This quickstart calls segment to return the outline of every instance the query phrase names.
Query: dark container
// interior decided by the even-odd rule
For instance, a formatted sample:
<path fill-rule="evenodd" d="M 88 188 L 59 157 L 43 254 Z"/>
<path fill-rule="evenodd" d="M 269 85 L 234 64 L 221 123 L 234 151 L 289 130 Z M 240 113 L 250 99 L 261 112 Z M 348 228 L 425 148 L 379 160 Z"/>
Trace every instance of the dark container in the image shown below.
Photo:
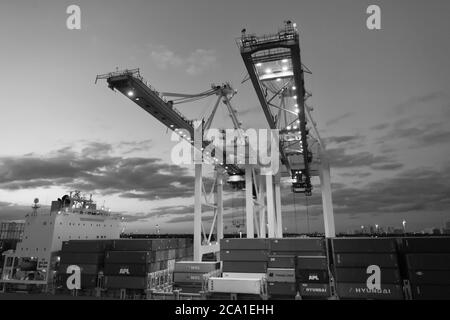
<path fill-rule="evenodd" d="M 414 270 L 418 269 L 429 270 L 449 270 L 450 275 L 450 254 L 440 254 L 432 253 L 430 254 L 406 254 L 406 260 L 408 268 Z"/>
<path fill-rule="evenodd" d="M 61 253 L 60 254 L 60 263 L 63 264 L 72 264 L 76 265 L 83 264 L 93 264 L 102 265 L 104 262 L 105 255 L 102 251 L 102 253 L 77 253 L 67 252 L 63 252 Z"/>
<path fill-rule="evenodd" d="M 296 274 L 298 282 L 305 283 L 322 283 L 324 284 L 329 283 L 329 275 L 328 271 L 322 270 L 297 270 Z"/>
<path fill-rule="evenodd" d="M 299 270 L 328 270 L 328 266 L 327 257 L 325 256 L 298 256 L 296 262 L 296 269 Z"/>
<path fill-rule="evenodd" d="M 271 268 L 295 268 L 295 263 L 296 257 L 291 255 L 286 255 L 282 256 L 278 255 L 270 255 L 268 261 L 268 267 Z"/>
<path fill-rule="evenodd" d="M 197 262 L 188 261 L 184 262 L 176 262 L 175 265 L 174 272 L 200 273 L 205 274 L 203 273 L 208 273 L 215 270 L 220 269 L 220 262 Z"/>
<path fill-rule="evenodd" d="M 193 285 L 182 283 L 184 284 L 176 285 L 174 284 L 173 290 L 180 290 L 182 294 L 183 293 L 198 293 L 203 290 L 201 285 Z"/>
<path fill-rule="evenodd" d="M 376 265 L 380 267 L 391 268 L 398 268 L 397 255 L 393 254 L 347 254 L 349 253 L 341 254 L 339 253 L 335 255 L 334 263 L 336 267 L 361 267 L 366 268 L 371 265 Z"/>
<path fill-rule="evenodd" d="M 146 264 L 152 261 L 150 252 L 146 251 L 107 251 L 105 258 L 105 264 L 116 264 L 120 263 L 133 264 L 133 263 L 140 264 Z"/>
<path fill-rule="evenodd" d="M 303 297 L 329 297 L 330 295 L 330 286 L 327 284 L 306 283 L 300 283 L 299 287 L 300 291 L 300 295 Z"/>
<path fill-rule="evenodd" d="M 414 300 L 450 300 L 450 285 L 446 286 L 428 285 L 412 285 L 412 294 Z"/>
<path fill-rule="evenodd" d="M 85 253 L 100 253 L 105 251 L 111 249 L 113 244 L 113 240 L 72 240 L 68 241 L 63 241 L 62 246 L 61 252 Z"/>
<path fill-rule="evenodd" d="M 268 251 L 266 250 L 224 250 L 220 251 L 220 256 L 222 261 L 267 261 L 268 259 Z"/>
<path fill-rule="evenodd" d="M 336 283 L 337 293 L 340 299 L 358 299 L 381 300 L 403 300 L 404 298 L 402 286 L 393 284 L 381 284 L 381 290 L 369 290 L 366 283 L 362 283 L 358 284 L 354 283 Z"/>
<path fill-rule="evenodd" d="M 300 256 L 322 256 L 326 255 L 326 252 L 322 251 L 270 251 L 270 255 L 275 256 L 295 256 L 293 257 Z"/>
<path fill-rule="evenodd" d="M 167 249 L 168 244 L 166 239 L 122 239 L 118 240 L 114 240 L 113 246 L 113 250 L 118 251 L 149 251 L 162 250 Z"/>
<path fill-rule="evenodd" d="M 272 282 L 268 282 L 267 285 L 268 295 L 272 295 L 295 296 L 297 292 L 295 283 Z"/>
<path fill-rule="evenodd" d="M 235 261 L 223 261 L 223 272 L 246 273 L 266 273 L 267 269 L 267 262 L 253 261 L 249 262 Z"/>
<path fill-rule="evenodd" d="M 147 288 L 147 278 L 145 277 L 139 277 L 117 276 L 106 276 L 104 280 L 104 284 L 105 288 L 110 289 L 141 289 L 143 290 Z"/>
<path fill-rule="evenodd" d="M 409 270 L 409 279 L 412 284 L 429 285 L 450 285 L 450 270 Z"/>
<path fill-rule="evenodd" d="M 450 237 L 430 238 L 406 238 L 402 240 L 401 250 L 405 252 L 416 253 L 450 253 Z"/>
<path fill-rule="evenodd" d="M 81 273 L 81 280 L 80 284 L 81 286 L 81 290 L 85 289 L 89 289 L 96 288 L 97 286 L 97 276 L 95 275 L 90 275 Z M 56 279 L 56 283 L 58 287 L 60 287 L 64 289 L 68 289 L 67 286 L 67 280 L 70 275 L 68 274 L 62 273 L 57 275 Z"/>
<path fill-rule="evenodd" d="M 79 266 L 81 271 L 81 274 L 84 275 L 96 275 L 99 273 L 100 269 L 99 265 L 93 264 L 80 264 L 76 265 Z M 72 264 L 60 264 L 58 268 L 58 272 L 62 274 L 68 273 L 67 272 L 67 268 Z"/>
<path fill-rule="evenodd" d="M 335 277 L 337 282 L 348 283 L 365 283 L 371 274 L 368 274 L 366 268 L 335 268 Z M 381 272 L 381 284 L 401 284 L 402 282 L 399 271 L 398 269 L 380 268 Z"/>
<path fill-rule="evenodd" d="M 334 253 L 394 253 L 396 252 L 396 239 L 377 239 L 379 238 L 371 239 L 363 239 L 359 238 L 357 239 L 332 239 L 332 247 Z"/>
<path fill-rule="evenodd" d="M 122 276 L 130 276 L 139 277 L 146 276 L 149 272 L 153 272 L 151 270 L 151 264 L 109 264 L 109 263 L 105 265 L 104 272 L 105 275 Z"/>
<path fill-rule="evenodd" d="M 240 250 L 268 250 L 269 248 L 269 240 L 267 239 L 256 239 L 236 238 L 233 238 L 229 239 L 222 239 L 220 242 L 220 246 L 221 250 L 235 250 L 233 249 Z"/>
<path fill-rule="evenodd" d="M 272 239 L 270 242 L 270 247 L 271 251 L 304 251 L 325 252 L 326 248 L 324 239 L 320 238 L 313 239 L 303 238 L 286 238 L 282 239 Z"/>

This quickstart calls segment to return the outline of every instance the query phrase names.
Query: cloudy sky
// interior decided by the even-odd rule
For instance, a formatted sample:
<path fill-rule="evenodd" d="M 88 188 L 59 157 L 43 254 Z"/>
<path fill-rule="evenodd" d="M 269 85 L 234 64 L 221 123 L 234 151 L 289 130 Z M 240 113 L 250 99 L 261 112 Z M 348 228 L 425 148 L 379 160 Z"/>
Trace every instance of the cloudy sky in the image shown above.
<path fill-rule="evenodd" d="M 315 109 L 313 114 L 327 143 L 332 164 L 333 192 L 337 230 L 343 232 L 371 224 L 400 227 L 403 219 L 408 220 L 408 228 L 415 230 L 439 226 L 450 219 L 450 45 L 448 35 L 450 28 L 450 1 L 393 0 L 385 1 L 345 0 L 213 1 L 202 0 L 56 1 L 6 0 L 0 2 L 0 63 L 2 74 L 0 84 L 0 220 L 22 219 L 34 198 L 39 197 L 43 206 L 74 188 L 93 193 L 97 201 L 127 216 L 129 231 L 154 232 L 157 223 L 164 232 L 192 231 L 193 184 L 192 168 L 172 165 L 169 155 L 173 146 L 166 128 L 124 97 L 109 90 L 104 83 L 94 84 L 95 75 L 121 68 L 139 68 L 146 79 L 161 91 L 196 93 L 209 89 L 211 84 L 230 81 L 239 92 L 233 101 L 246 128 L 265 128 L 264 118 L 250 83 L 240 84 L 246 70 L 234 41 L 242 28 L 260 34 L 275 32 L 287 18 L 297 23 L 301 31 L 302 59 L 313 74 L 306 77 L 306 88 L 313 93 L 311 103 Z M 283 191 L 284 224 L 290 232 L 323 231 L 319 188 L 311 198 L 292 194 L 287 187 Z M 227 190 L 225 203 L 227 223 L 244 218 L 242 194 Z M 366 27 L 366 7 L 377 3 L 382 9 L 382 31 L 369 31 Z M 192 119 L 207 115 L 214 100 L 203 101 L 180 106 L 180 110 Z M 78 31 L 66 29 L 66 8 L 72 4 L 80 5 L 82 14 L 82 29 Z M 213 126 L 227 126 L 228 117 L 222 110 Z M 227 232 L 236 231 L 230 225 Z"/>

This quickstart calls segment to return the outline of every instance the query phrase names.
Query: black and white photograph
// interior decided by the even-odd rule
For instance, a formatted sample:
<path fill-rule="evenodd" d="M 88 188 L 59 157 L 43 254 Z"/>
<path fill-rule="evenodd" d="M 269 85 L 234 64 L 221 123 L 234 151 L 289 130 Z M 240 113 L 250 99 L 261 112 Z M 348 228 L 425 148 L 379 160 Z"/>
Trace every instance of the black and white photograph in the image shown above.
<path fill-rule="evenodd" d="M 14 300 L 139 301 L 143 308 L 159 309 L 161 319 L 255 318 L 286 319 L 313 302 L 357 305 L 365 301 L 450 300 L 450 1 L 444 0 L 80 0 L 0 0 L 0 306 Z"/>

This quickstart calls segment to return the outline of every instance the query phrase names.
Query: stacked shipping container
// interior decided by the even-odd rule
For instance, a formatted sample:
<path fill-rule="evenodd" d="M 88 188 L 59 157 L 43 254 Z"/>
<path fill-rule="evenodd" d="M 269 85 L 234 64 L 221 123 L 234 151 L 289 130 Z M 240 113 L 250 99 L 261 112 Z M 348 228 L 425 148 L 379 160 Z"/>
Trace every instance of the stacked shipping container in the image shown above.
<path fill-rule="evenodd" d="M 406 272 L 405 276 L 410 282 L 413 299 L 422 300 L 446 300 L 450 299 L 450 238 L 409 238 L 401 240 L 401 248 L 406 266 Z"/>
<path fill-rule="evenodd" d="M 387 300 L 396 300 L 404 298 L 401 283 L 396 247 L 396 243 L 395 239 L 386 239 L 369 238 L 365 239 L 333 239 L 332 242 L 334 257 L 334 268 L 338 296 L 342 299 L 364 299 Z M 376 283 L 380 279 L 380 286 Z"/>

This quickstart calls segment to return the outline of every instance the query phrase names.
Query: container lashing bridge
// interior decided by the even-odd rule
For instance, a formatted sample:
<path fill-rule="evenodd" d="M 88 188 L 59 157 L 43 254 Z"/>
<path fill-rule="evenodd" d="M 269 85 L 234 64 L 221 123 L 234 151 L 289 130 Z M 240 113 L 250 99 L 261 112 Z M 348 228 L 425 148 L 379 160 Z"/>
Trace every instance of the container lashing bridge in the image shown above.
<path fill-rule="evenodd" d="M 205 152 L 211 145 L 205 134 L 211 125 L 222 101 L 232 121 L 234 129 L 238 129 L 240 142 L 246 143 L 244 131 L 231 102 L 236 92 L 229 83 L 214 85 L 209 89 L 198 94 L 187 94 L 160 92 L 151 86 L 141 75 L 139 69 L 117 71 L 97 76 L 96 80 L 106 80 L 110 89 L 118 91 L 147 112 L 180 137 L 193 146 L 194 152 L 201 155 L 194 158 L 195 176 L 194 199 L 194 261 L 201 261 L 203 254 L 220 252 L 219 242 L 223 237 L 223 192 L 224 176 L 228 175 L 228 182 L 236 189 L 245 189 L 246 199 L 246 233 L 248 238 L 258 237 L 265 238 L 283 237 L 282 226 L 280 176 L 291 178 L 293 192 L 311 195 L 312 189 L 311 177 L 320 175 L 325 228 L 325 235 L 330 238 L 335 236 L 332 205 L 329 167 L 324 146 L 310 112 L 313 109 L 307 106 L 306 101 L 311 95 L 305 91 L 304 80 L 305 69 L 300 58 L 299 35 L 295 25 L 288 21 L 283 29 L 274 35 L 259 37 L 249 35 L 243 30 L 242 35 L 237 42 L 247 70 L 270 128 L 279 130 L 280 144 L 280 158 L 284 171 L 272 174 L 262 173 L 261 168 L 256 165 L 237 163 L 216 144 L 211 152 Z M 215 95 L 217 99 L 210 115 L 199 121 L 189 120 L 174 107 L 178 104 L 197 101 Z M 215 176 L 211 190 L 207 191 L 202 179 L 203 172 L 202 168 L 206 163 L 215 167 Z M 205 229 L 202 219 L 202 206 L 213 208 L 214 214 L 209 231 Z"/>

